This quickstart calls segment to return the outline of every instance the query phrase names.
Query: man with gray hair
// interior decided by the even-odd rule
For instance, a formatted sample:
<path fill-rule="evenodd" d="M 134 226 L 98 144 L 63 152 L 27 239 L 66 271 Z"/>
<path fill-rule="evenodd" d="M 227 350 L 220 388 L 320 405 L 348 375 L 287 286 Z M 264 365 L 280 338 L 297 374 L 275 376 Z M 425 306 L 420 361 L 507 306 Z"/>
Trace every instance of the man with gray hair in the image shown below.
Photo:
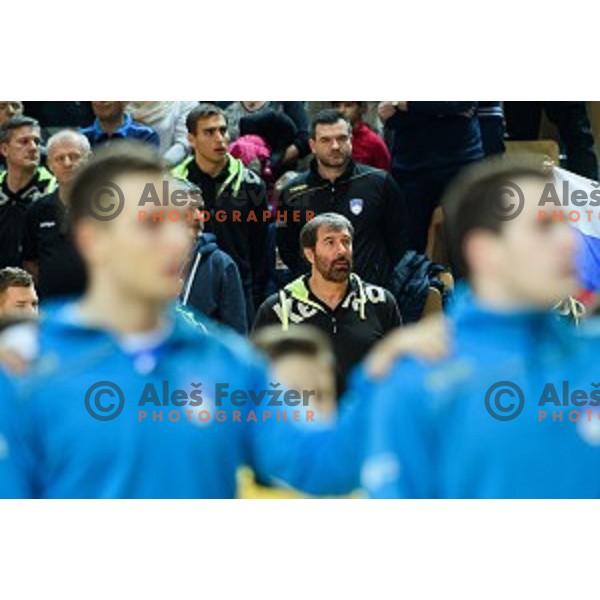
<path fill-rule="evenodd" d="M 300 243 L 303 255 L 310 266 L 310 274 L 301 276 L 267 299 L 260 308 L 254 323 L 254 330 L 268 325 L 279 324 L 285 332 L 292 325 L 309 324 L 323 330 L 331 339 L 338 367 L 338 381 L 340 389 L 344 388 L 347 377 L 352 368 L 361 361 L 374 344 L 391 330 L 402 323 L 396 302 L 391 293 L 381 287 L 364 282 L 358 275 L 352 272 L 354 228 L 347 218 L 337 213 L 322 213 L 303 226 L 300 235 Z"/>
<path fill-rule="evenodd" d="M 91 153 L 90 144 L 87 138 L 79 132 L 71 130 L 62 130 L 51 137 L 47 144 L 48 165 L 55 177 L 58 185 L 57 189 L 33 203 L 26 213 L 23 243 L 23 256 L 24 266 L 35 277 L 41 300 L 51 297 L 81 294 L 85 286 L 85 269 L 69 235 L 67 223 L 68 207 L 66 203 L 66 189 L 76 172 L 88 159 Z"/>

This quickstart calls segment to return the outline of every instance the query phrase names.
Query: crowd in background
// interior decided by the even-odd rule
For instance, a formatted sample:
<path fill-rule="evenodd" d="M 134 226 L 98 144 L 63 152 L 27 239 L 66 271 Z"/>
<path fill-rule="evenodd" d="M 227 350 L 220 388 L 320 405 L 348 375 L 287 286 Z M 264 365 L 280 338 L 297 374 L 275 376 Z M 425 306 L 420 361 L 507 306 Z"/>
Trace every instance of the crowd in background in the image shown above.
<path fill-rule="evenodd" d="M 86 286 L 86 271 L 69 233 L 68 185 L 77 171 L 99 148 L 126 139 L 156 147 L 174 176 L 190 185 L 187 192 L 201 194 L 204 219 L 197 219 L 196 243 L 182 276 L 180 303 L 202 328 L 218 322 L 244 334 L 271 324 L 287 331 L 289 324 L 308 323 L 324 331 L 335 349 L 339 389 L 343 389 L 347 375 L 379 338 L 400 324 L 419 320 L 426 310 L 431 288 L 437 288 L 444 304 L 453 286 L 443 274 L 459 275 L 451 264 L 437 265 L 427 249 L 434 212 L 450 182 L 467 166 L 488 156 L 505 153 L 505 140 L 537 139 L 542 113 L 558 127 L 563 158 L 569 170 L 595 180 L 599 171 L 585 102 L 371 102 L 349 101 L 315 102 L 290 101 L 88 102 L 11 102 L 0 102 L 0 304 L 18 309 L 42 306 L 56 298 L 81 294 Z M 307 223 L 321 214 L 321 228 L 307 231 Z M 334 239 L 323 242 L 330 230 Z"/>

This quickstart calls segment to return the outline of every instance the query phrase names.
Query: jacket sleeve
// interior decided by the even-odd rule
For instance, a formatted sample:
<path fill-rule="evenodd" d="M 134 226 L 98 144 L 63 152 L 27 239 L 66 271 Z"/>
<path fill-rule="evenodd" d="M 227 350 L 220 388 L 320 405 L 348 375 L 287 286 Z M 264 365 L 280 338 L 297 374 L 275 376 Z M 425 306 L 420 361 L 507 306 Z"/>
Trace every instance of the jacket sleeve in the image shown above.
<path fill-rule="evenodd" d="M 293 221 L 294 212 L 286 203 L 287 194 L 285 191 L 279 204 L 278 211 L 284 218 L 280 219 L 277 224 L 276 235 L 276 242 L 280 257 L 283 262 L 290 270 L 294 278 L 298 276 L 304 272 L 304 263 L 300 251 L 300 233 L 302 224 Z"/>
<path fill-rule="evenodd" d="M 386 333 L 402 325 L 402 319 L 396 300 L 390 292 L 386 290 L 385 295 L 386 300 L 382 307 L 383 314 L 381 320 Z"/>
<path fill-rule="evenodd" d="M 29 475 L 31 471 L 31 461 L 27 459 L 29 455 L 25 443 L 25 420 L 21 419 L 22 407 L 17 403 L 15 390 L 0 371 L 0 499 L 15 498 L 33 498 L 33 488 Z"/>
<path fill-rule="evenodd" d="M 248 328 L 246 306 L 241 279 L 237 266 L 233 260 L 229 258 L 222 274 L 220 285 L 219 310 L 219 318 L 221 322 L 229 326 L 239 333 L 243 335 L 247 334 Z"/>
<path fill-rule="evenodd" d="M 149 144 L 159 147 L 160 145 L 160 139 L 158 133 L 153 128 L 149 128 L 148 134 L 144 136 L 144 141 Z"/>
<path fill-rule="evenodd" d="M 280 324 L 281 322 L 272 307 L 278 302 L 277 297 L 270 297 L 261 305 L 256 314 L 252 328 L 253 332 L 270 325 Z"/>
<path fill-rule="evenodd" d="M 304 101 L 282 101 L 283 112 L 293 121 L 296 126 L 297 130 L 296 136 L 293 143 L 298 149 L 301 159 L 310 153 L 309 141 L 309 120 Z"/>
<path fill-rule="evenodd" d="M 39 261 L 39 250 L 37 242 L 37 229 L 38 225 L 37 220 L 37 213 L 35 203 L 29 207 L 25 214 L 22 242 L 22 261 Z"/>
<path fill-rule="evenodd" d="M 252 273 L 252 291 L 254 307 L 259 306 L 264 300 L 267 287 L 268 271 L 269 260 L 268 253 L 268 224 L 263 217 L 263 213 L 268 211 L 267 193 L 266 186 L 263 180 L 259 178 L 259 183 L 256 184 L 258 197 L 261 202 L 251 205 L 256 215 L 256 222 L 248 222 L 249 247 L 251 255 L 250 258 Z"/>
<path fill-rule="evenodd" d="M 365 437 L 365 450 L 361 470 L 361 485 L 370 498 L 436 498 L 436 489 L 434 483 L 434 463 L 433 454 L 435 439 L 433 424 L 427 400 L 427 392 L 423 388 L 421 379 L 409 363 L 401 364 L 386 378 L 370 387 L 370 400 Z"/>
<path fill-rule="evenodd" d="M 403 257 L 409 247 L 409 235 L 407 210 L 404 197 L 399 186 L 391 175 L 385 175 L 385 180 L 383 188 L 385 209 L 383 215 L 382 229 L 388 254 L 393 269 Z"/>
<path fill-rule="evenodd" d="M 251 446 L 252 466 L 261 479 L 277 486 L 286 485 L 311 495 L 339 495 L 348 494 L 358 489 L 360 480 L 360 466 L 363 454 L 364 430 L 364 412 L 368 403 L 365 399 L 367 389 L 361 392 L 350 394 L 345 398 L 340 415 L 334 421 L 326 421 L 315 411 L 315 407 L 301 405 L 296 408 L 285 406 L 280 409 L 287 414 L 287 420 L 273 419 L 257 423 L 252 432 Z"/>

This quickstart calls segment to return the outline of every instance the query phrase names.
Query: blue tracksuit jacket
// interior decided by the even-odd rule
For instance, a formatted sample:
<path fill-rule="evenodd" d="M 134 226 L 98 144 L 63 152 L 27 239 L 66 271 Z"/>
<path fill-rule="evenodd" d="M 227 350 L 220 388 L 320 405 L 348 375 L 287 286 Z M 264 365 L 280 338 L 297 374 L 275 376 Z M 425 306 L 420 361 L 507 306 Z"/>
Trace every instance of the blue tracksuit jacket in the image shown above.
<path fill-rule="evenodd" d="M 372 498 L 600 498 L 600 402 L 599 339 L 597 335 L 579 337 L 576 330 L 558 321 L 551 313 L 531 312 L 498 313 L 481 306 L 467 292 L 455 305 L 451 319 L 454 332 L 453 353 L 446 359 L 431 366 L 412 359 L 399 361 L 390 375 L 373 389 L 366 426 L 365 453 L 361 475 L 362 484 Z M 516 391 L 507 389 L 507 383 L 518 385 L 522 392 L 522 413 L 511 419 L 521 405 Z M 587 397 L 584 405 L 564 404 L 564 397 L 574 398 L 577 389 L 580 398 Z M 563 422 L 558 420 L 561 409 Z"/>
<path fill-rule="evenodd" d="M 0 452 L 0 497 L 85 498 L 234 498 L 236 468 L 249 464 L 264 481 L 288 484 L 314 494 L 344 493 L 356 486 L 356 473 L 333 460 L 334 454 L 328 451 L 331 430 L 319 423 L 293 422 L 295 409 L 304 416 L 302 404 L 298 409 L 272 406 L 235 406 L 231 397 L 234 390 L 255 391 L 274 389 L 265 365 L 239 336 L 222 331 L 218 336 L 203 335 L 173 311 L 174 328 L 166 340 L 153 350 L 139 355 L 126 354 L 110 334 L 77 324 L 70 317 L 67 305 L 44 320 L 40 328 L 40 357 L 31 374 L 15 385 L 0 379 L 0 445 L 11 451 Z M 85 398 L 89 389 L 100 381 L 118 385 L 124 400 L 122 404 L 115 390 Z M 201 390 L 202 405 L 194 405 L 180 398 Z M 218 406 L 217 384 L 229 384 L 228 395 Z M 165 393 L 172 399 L 176 389 L 181 406 L 162 404 Z M 199 413 L 202 409 L 210 412 L 212 419 L 202 423 Z M 162 421 L 152 421 L 152 411 L 162 410 Z M 288 421 L 277 420 L 274 415 L 287 410 Z M 271 410 L 274 418 L 263 421 L 263 410 Z M 121 406 L 121 411 L 116 418 L 102 420 Z M 253 408 L 258 422 L 247 421 Z M 169 415 L 179 413 L 178 422 L 169 421 Z M 140 410 L 145 410 L 149 417 L 140 420 Z M 234 411 L 238 411 L 239 422 L 234 422 Z M 219 409 L 224 420 L 216 420 Z"/>

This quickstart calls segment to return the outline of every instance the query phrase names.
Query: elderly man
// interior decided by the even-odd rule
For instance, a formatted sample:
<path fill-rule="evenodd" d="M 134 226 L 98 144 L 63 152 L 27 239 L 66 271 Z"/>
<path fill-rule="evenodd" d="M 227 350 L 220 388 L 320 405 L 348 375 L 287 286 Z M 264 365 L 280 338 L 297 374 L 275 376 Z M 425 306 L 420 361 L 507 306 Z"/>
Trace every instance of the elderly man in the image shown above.
<path fill-rule="evenodd" d="M 51 137 L 48 143 L 48 164 L 56 178 L 58 186 L 54 191 L 33 203 L 26 213 L 23 242 L 23 254 L 24 266 L 35 276 L 41 299 L 57 296 L 81 294 L 85 286 L 85 270 L 68 232 L 66 216 L 68 212 L 65 189 L 77 171 L 88 159 L 91 153 L 89 143 L 86 137 L 80 133 L 69 130 L 64 130 Z"/>

